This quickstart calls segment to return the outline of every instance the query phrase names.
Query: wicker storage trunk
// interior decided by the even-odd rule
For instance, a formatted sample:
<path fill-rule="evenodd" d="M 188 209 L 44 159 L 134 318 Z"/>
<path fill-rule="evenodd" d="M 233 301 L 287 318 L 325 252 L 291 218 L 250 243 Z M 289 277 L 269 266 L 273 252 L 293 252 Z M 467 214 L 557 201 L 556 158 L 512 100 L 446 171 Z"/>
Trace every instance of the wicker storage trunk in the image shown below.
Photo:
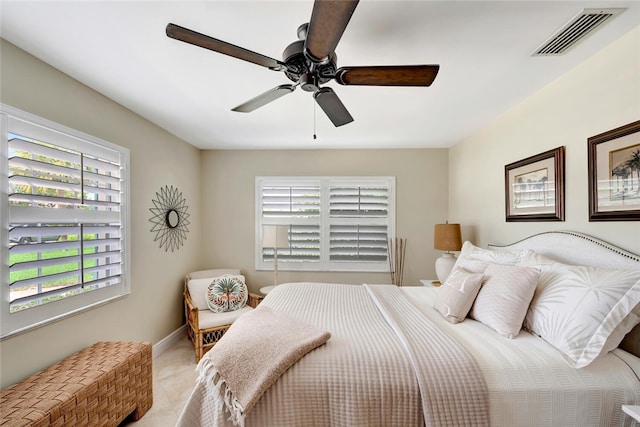
<path fill-rule="evenodd" d="M 150 343 L 120 342 L 99 342 L 0 392 L 0 423 L 2 427 L 17 426 L 116 426 L 131 414 L 131 419 L 136 420 L 143 416 L 152 405 L 152 356 Z"/>

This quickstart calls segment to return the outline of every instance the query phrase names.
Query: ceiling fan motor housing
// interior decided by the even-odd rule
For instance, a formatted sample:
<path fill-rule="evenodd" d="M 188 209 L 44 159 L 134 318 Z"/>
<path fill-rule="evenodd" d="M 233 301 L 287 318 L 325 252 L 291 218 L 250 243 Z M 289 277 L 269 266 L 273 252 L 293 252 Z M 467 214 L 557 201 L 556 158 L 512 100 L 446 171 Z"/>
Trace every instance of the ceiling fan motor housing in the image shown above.
<path fill-rule="evenodd" d="M 310 59 L 305 56 L 304 51 L 305 40 L 296 40 L 285 48 L 282 57 L 286 67 L 284 74 L 293 82 L 300 83 L 303 90 L 313 92 L 321 85 L 329 81 L 335 76 L 337 68 L 336 63 L 337 57 L 334 53 L 326 64 L 314 64 Z"/>

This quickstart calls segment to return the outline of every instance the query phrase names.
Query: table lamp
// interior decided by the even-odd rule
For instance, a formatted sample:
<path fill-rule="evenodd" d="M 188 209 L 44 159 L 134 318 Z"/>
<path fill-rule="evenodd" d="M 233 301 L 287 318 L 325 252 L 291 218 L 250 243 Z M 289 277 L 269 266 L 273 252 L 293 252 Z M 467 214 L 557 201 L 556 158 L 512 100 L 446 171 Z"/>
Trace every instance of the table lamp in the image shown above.
<path fill-rule="evenodd" d="M 434 231 L 434 249 L 447 251 L 442 256 L 437 259 L 435 264 L 436 272 L 439 281 L 442 283 L 447 279 L 456 261 L 455 255 L 449 251 L 458 251 L 462 248 L 460 224 L 452 224 L 446 223 L 444 224 L 436 224 Z"/>

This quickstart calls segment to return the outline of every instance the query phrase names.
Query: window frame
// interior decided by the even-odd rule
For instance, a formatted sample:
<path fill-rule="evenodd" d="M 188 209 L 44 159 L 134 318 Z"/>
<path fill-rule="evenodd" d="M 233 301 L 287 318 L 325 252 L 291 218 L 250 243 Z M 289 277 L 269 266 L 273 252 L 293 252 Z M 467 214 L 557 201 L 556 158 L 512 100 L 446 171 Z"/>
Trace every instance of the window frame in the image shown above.
<path fill-rule="evenodd" d="M 10 106 L 0 103 L 0 128 L 2 132 L 0 139 L 0 214 L 1 221 L 0 232 L 0 257 L 1 261 L 0 284 L 0 339 L 5 339 L 122 298 L 130 293 L 131 274 L 130 269 L 131 262 L 129 225 L 130 221 L 130 172 L 129 149 Z M 41 139 L 69 149 L 77 150 L 90 155 L 100 155 L 102 150 L 116 151 L 119 156 L 121 171 L 121 194 L 120 211 L 118 215 L 121 229 L 121 279 L 119 283 L 15 312 L 10 313 L 9 262 L 9 227 L 11 223 L 9 203 L 9 182 L 8 135 L 11 130 L 9 120 L 14 120 L 27 129 L 33 130 L 34 134 L 24 135 L 36 139 Z M 81 211 L 74 210 L 79 217 L 83 217 Z M 64 215 L 56 209 L 53 214 Z M 40 137 L 47 134 L 47 138 Z"/>
<path fill-rule="evenodd" d="M 387 240 L 395 238 L 396 198 L 396 176 L 255 176 L 255 250 L 254 257 L 256 271 L 272 271 L 274 266 L 272 261 L 264 261 L 262 255 L 262 229 L 264 224 L 286 225 L 290 223 L 285 219 L 274 219 L 265 221 L 262 214 L 262 193 L 264 186 L 288 186 L 317 184 L 320 188 L 320 215 L 319 219 L 320 233 L 320 262 L 286 262 L 279 255 L 278 262 L 278 271 L 285 271 L 350 272 L 372 272 L 389 273 L 389 267 L 388 254 L 385 261 L 356 262 L 352 261 L 330 261 L 330 228 L 331 224 L 329 199 L 331 186 L 341 185 L 364 186 L 383 185 L 388 188 L 388 211 L 384 221 L 387 227 Z M 357 222 L 357 218 L 342 218 L 335 220 L 334 224 L 350 223 Z"/>

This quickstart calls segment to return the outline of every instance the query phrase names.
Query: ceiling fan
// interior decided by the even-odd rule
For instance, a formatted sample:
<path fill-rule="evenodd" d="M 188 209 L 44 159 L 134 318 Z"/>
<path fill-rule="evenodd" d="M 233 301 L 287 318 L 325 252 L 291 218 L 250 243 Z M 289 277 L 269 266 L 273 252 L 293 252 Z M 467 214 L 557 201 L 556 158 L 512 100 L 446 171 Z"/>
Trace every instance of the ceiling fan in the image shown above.
<path fill-rule="evenodd" d="M 352 122 L 353 118 L 331 87 L 320 87 L 332 79 L 342 85 L 387 86 L 430 86 L 439 71 L 439 65 L 362 66 L 349 66 L 337 68 L 336 46 L 342 36 L 359 0 L 315 0 L 313 7 L 310 22 L 301 25 L 297 31 L 298 39 L 285 48 L 282 61 L 277 60 L 249 50 L 171 23 L 166 26 L 166 35 L 171 38 L 259 65 L 275 71 L 282 71 L 295 84 L 283 84 L 267 91 L 232 109 L 239 112 L 250 112 L 294 91 L 298 85 L 305 91 L 312 92 L 315 100 L 336 127 Z"/>

